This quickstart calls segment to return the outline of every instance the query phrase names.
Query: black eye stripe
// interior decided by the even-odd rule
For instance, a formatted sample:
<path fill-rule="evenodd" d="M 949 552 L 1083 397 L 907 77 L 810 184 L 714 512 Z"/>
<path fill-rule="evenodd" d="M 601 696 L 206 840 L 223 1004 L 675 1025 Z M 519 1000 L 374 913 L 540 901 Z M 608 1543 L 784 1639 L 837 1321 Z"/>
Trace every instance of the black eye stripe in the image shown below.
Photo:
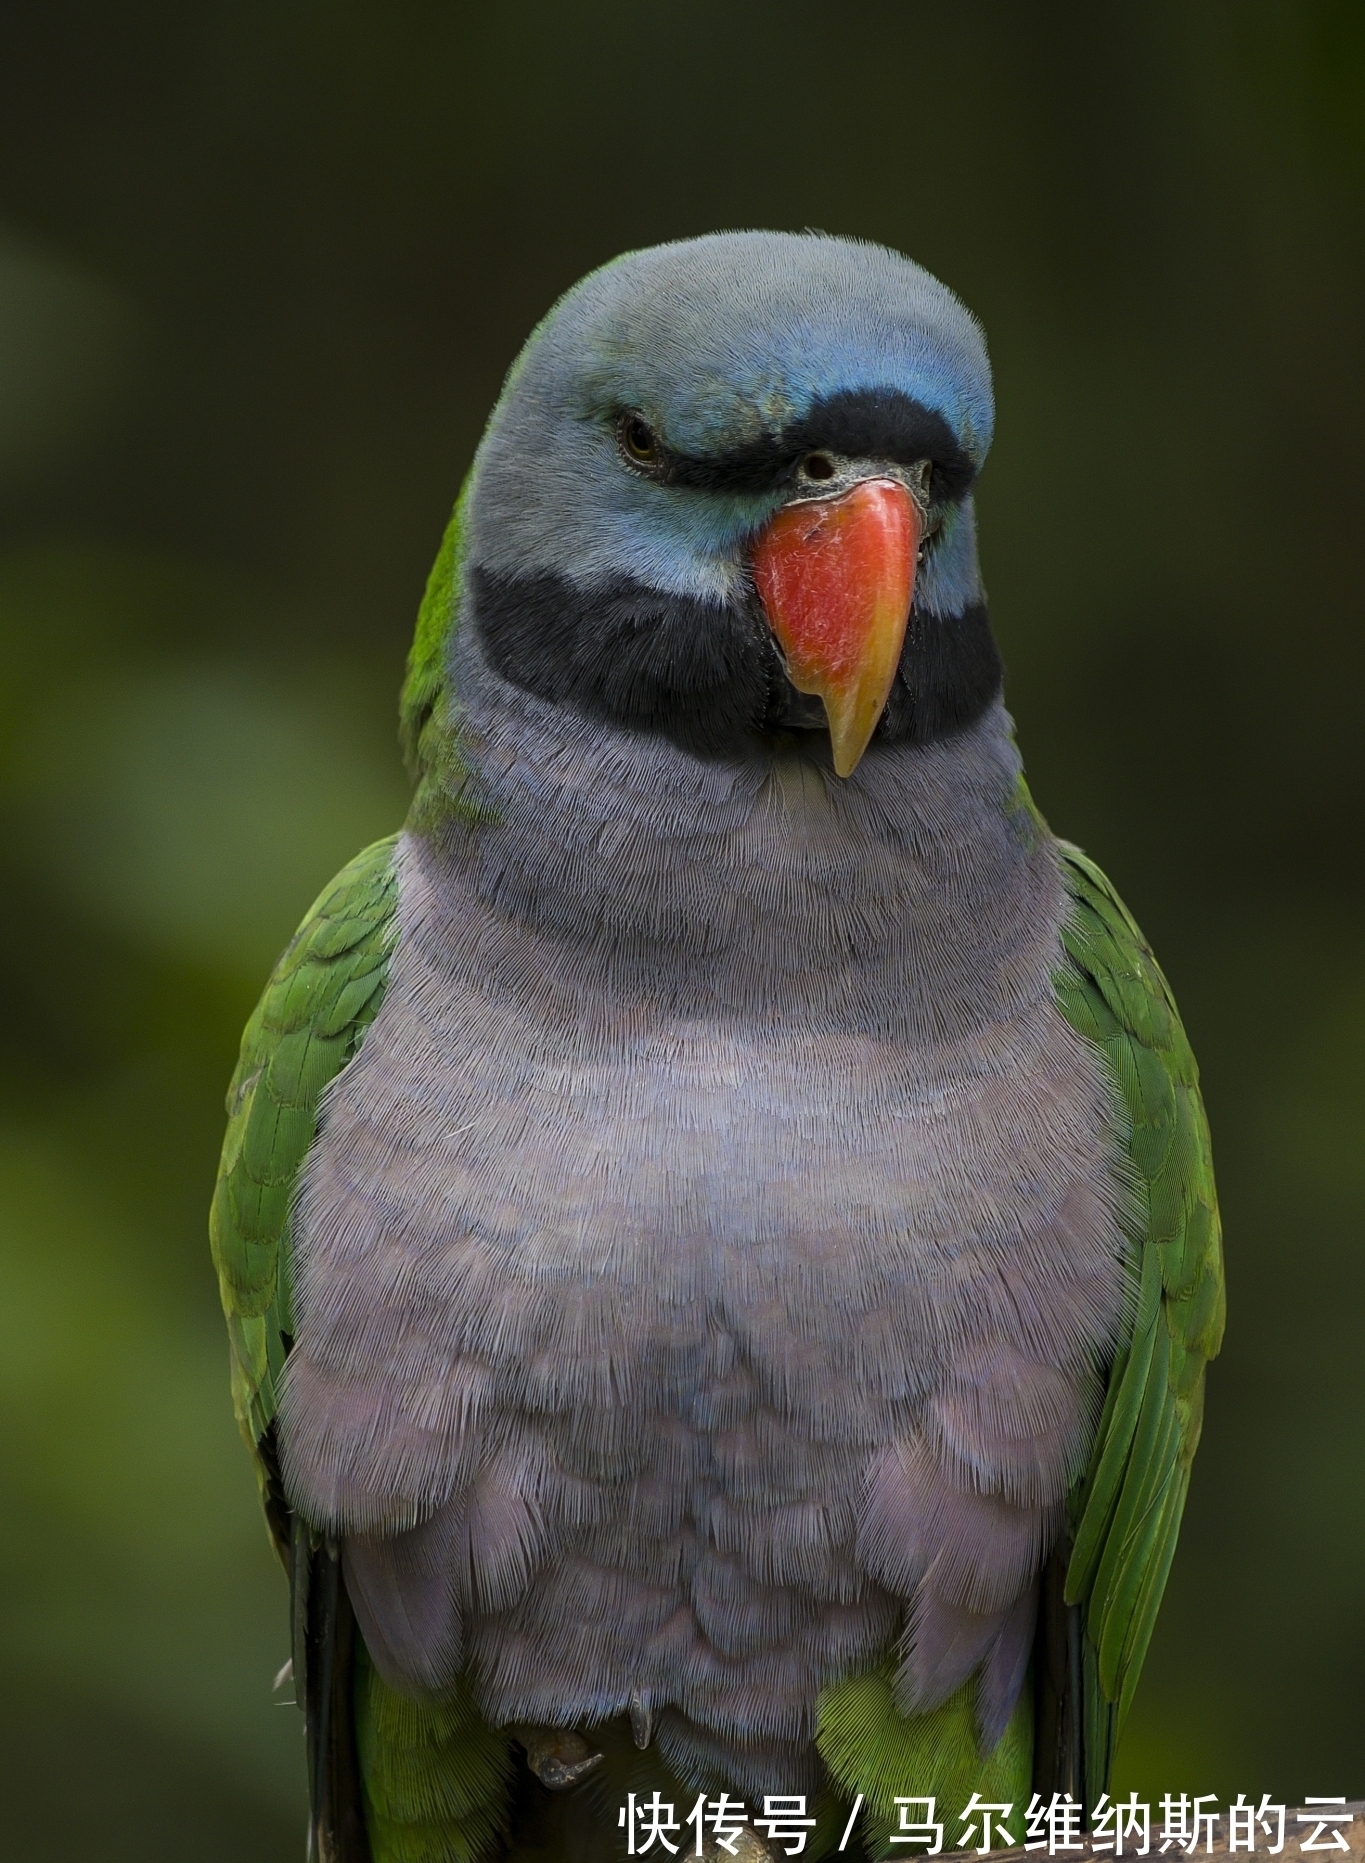
<path fill-rule="evenodd" d="M 909 466 L 928 458 L 932 465 L 931 495 L 935 503 L 954 503 L 968 492 L 978 470 L 942 415 L 895 388 L 842 391 L 816 402 L 800 421 L 779 432 L 723 454 L 701 457 L 677 453 L 656 440 L 658 459 L 657 476 L 662 482 L 708 490 L 756 491 L 778 486 L 794 476 L 803 457 L 814 451 L 828 451 L 846 457 L 884 459 Z"/>

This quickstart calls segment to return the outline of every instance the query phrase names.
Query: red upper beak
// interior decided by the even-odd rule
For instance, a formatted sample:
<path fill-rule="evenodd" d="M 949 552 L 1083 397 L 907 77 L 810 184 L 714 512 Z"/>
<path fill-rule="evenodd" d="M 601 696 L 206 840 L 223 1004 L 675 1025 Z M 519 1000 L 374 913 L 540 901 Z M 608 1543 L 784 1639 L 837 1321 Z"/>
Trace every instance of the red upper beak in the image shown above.
<path fill-rule="evenodd" d="M 802 501 L 780 509 L 757 539 L 752 552 L 755 583 L 795 688 L 822 699 L 828 719 L 835 771 L 845 778 L 855 769 L 880 718 L 897 669 L 913 597 L 916 561 L 924 520 L 905 486 L 893 479 L 867 479 L 832 499 Z"/>

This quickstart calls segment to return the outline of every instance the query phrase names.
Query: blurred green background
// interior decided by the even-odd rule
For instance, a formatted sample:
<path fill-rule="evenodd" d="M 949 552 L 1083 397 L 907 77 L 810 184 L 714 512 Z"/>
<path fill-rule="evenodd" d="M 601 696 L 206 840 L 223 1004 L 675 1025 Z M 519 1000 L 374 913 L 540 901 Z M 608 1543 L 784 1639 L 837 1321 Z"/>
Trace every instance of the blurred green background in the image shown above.
<path fill-rule="evenodd" d="M 0 1850 L 16 1858 L 267 1863 L 301 1857 L 302 1753 L 297 1714 L 271 1696 L 287 1611 L 233 1425 L 203 1223 L 237 1033 L 272 957 L 331 870 L 401 818 L 407 795 L 393 743 L 393 695 L 428 560 L 502 374 L 536 318 L 576 276 L 625 247 L 720 227 L 813 225 L 901 246 L 953 285 L 986 321 L 998 377 L 999 439 L 981 491 L 985 570 L 1035 792 L 1049 817 L 1114 873 L 1165 959 L 1204 1065 L 1228 1229 L 1232 1311 L 1180 1555 L 1119 1768 L 1125 1788 L 1365 1794 L 1361 1299 L 1365 1292 L 1365 974 L 1362 970 L 1362 435 L 1365 431 L 1365 7 L 1337 4 L 748 4 L 460 4 L 46 0 L 0 22 L 0 801 L 4 822 L 4 1081 L 0 1107 L 0 1673 Z"/>

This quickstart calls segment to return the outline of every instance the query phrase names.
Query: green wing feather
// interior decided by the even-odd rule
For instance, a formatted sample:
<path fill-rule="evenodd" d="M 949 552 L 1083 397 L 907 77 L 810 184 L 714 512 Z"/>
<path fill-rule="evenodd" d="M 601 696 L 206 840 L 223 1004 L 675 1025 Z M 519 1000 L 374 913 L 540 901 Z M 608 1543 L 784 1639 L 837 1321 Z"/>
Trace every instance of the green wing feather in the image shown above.
<path fill-rule="evenodd" d="M 291 1207 L 296 1184 L 315 1133 L 321 1092 L 354 1055 L 382 1000 L 396 929 L 395 835 L 361 852 L 325 889 L 283 954 L 246 1028 L 227 1103 L 229 1119 L 210 1219 L 210 1233 L 230 1339 L 233 1399 L 238 1421 L 254 1457 L 271 1532 L 282 1554 L 287 1554 L 289 1527 L 274 1465 L 272 1430 L 280 1375 L 292 1336 Z"/>
<path fill-rule="evenodd" d="M 1092 1459 L 1072 1504 L 1073 1536 L 1064 1596 L 1083 1614 L 1083 1717 L 1087 1802 L 1107 1788 L 1112 1750 L 1137 1684 L 1173 1556 L 1202 1418 L 1204 1368 L 1220 1346 L 1225 1313 L 1221 1239 L 1208 1132 L 1194 1060 L 1166 980 L 1136 925 L 1103 873 L 1080 851 L 1062 842 L 1059 853 L 1072 907 L 1062 935 L 1067 959 L 1055 978 L 1058 1002 L 1075 1030 L 1101 1048 L 1115 1079 L 1129 1127 L 1126 1148 L 1135 1198 L 1130 1231 L 1138 1286 L 1131 1333 L 1114 1361 Z"/>

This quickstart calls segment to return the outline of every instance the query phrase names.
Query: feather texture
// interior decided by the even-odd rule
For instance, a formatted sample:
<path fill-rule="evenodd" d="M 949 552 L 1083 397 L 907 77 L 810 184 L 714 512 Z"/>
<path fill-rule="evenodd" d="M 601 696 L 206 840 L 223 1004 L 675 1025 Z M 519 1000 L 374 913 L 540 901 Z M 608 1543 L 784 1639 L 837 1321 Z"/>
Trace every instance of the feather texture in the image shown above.
<path fill-rule="evenodd" d="M 1103 1051 L 1122 1096 L 1132 1174 L 1139 1193 L 1128 1224 L 1141 1287 L 1131 1338 L 1116 1359 L 1089 1467 L 1072 1500 L 1074 1536 L 1066 1582 L 1066 1601 L 1083 1609 L 1087 1646 L 1085 1716 L 1092 1729 L 1086 1783 L 1092 1801 L 1107 1781 L 1108 1758 L 1137 1684 L 1174 1551 L 1202 1418 L 1203 1370 L 1221 1344 L 1225 1308 L 1220 1230 L 1208 1132 L 1195 1063 L 1168 985 L 1136 925 L 1103 873 L 1081 851 L 1062 842 L 1063 875 L 1073 903 L 1062 933 L 1068 960 L 1057 974 L 1058 1001 L 1071 1024 Z"/>
<path fill-rule="evenodd" d="M 276 1416 L 278 1379 L 293 1331 L 290 1225 L 294 1189 L 313 1139 L 323 1090 L 353 1056 L 381 1004 L 396 931 L 396 879 L 392 862 L 397 837 L 388 837 L 358 855 L 323 892 L 283 954 L 247 1026 L 227 1100 L 228 1123 L 210 1217 L 210 1237 L 230 1336 L 234 1406 L 264 1489 L 272 1478 L 271 1455 L 262 1448 Z M 277 1516 L 271 1523 L 283 1557 L 289 1548 Z"/>
<path fill-rule="evenodd" d="M 827 1857 L 858 1794 L 870 1853 L 887 1850 L 898 1793 L 1022 1800 L 1030 1785 L 1099 1795 L 1168 1576 L 1223 1307 L 1218 1224 L 1197 1075 L 1164 978 L 1099 869 L 1049 835 L 1022 786 L 977 568 L 971 485 L 992 431 L 989 372 L 978 328 L 948 291 L 894 253 L 829 239 L 746 233 L 627 256 L 568 294 L 514 369 L 431 572 L 402 697 L 403 743 L 419 787 L 406 833 L 361 854 L 324 893 L 280 963 L 243 1038 L 212 1221 L 238 1407 L 278 1546 L 292 1552 L 296 1653 L 321 1863 L 479 1863 L 523 1841 L 582 1858 L 615 1841 L 608 1788 L 808 1793 L 819 1811 L 810 1858 Z M 755 600 L 745 554 L 815 445 L 926 463 L 935 513 L 893 696 L 865 760 L 844 784 L 784 695 L 785 675 Z M 592 1728 L 601 1768 L 562 1813 L 512 1760 L 512 1728 Z M 615 438 L 626 409 L 658 430 L 666 472 L 630 471 Z"/>

